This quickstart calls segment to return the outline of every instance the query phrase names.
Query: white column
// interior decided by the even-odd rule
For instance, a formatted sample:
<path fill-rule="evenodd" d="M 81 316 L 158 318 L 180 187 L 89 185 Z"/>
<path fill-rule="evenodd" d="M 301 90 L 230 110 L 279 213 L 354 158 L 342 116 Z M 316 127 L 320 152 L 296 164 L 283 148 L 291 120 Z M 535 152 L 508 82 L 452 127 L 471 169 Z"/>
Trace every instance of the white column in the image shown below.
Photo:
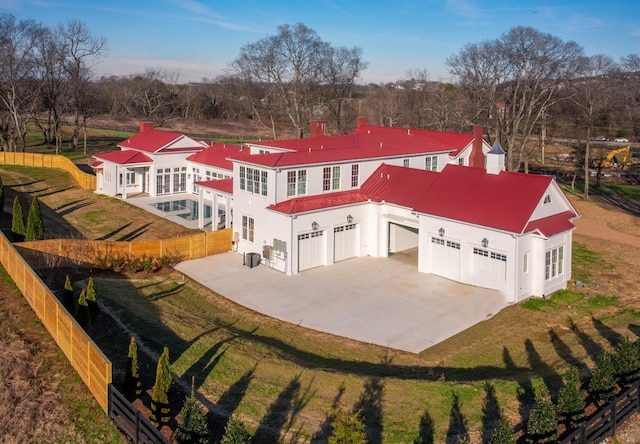
<path fill-rule="evenodd" d="M 198 228 L 203 230 L 204 226 L 204 188 L 200 187 L 198 195 Z"/>
<path fill-rule="evenodd" d="M 227 229 L 231 227 L 232 221 L 232 203 L 233 199 L 232 198 L 227 196 L 226 199 L 225 220 L 225 228 Z"/>
<path fill-rule="evenodd" d="M 123 177 L 122 184 L 122 199 L 125 200 L 127 199 L 127 168 L 123 166 L 122 171 L 122 179 Z"/>
<path fill-rule="evenodd" d="M 219 220 L 218 222 L 219 202 L 219 196 L 215 193 L 213 193 L 212 206 L 212 231 L 217 231 Z"/>

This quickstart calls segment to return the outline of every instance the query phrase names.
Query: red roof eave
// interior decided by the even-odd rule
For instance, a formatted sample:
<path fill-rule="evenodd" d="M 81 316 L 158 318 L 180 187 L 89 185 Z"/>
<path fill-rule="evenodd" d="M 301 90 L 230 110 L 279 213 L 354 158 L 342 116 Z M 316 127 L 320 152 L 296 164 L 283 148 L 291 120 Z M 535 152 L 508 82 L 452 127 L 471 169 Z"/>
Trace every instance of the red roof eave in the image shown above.
<path fill-rule="evenodd" d="M 550 237 L 563 232 L 573 230 L 575 227 L 572 221 L 579 217 L 574 211 L 566 211 L 562 213 L 529 222 L 526 227 L 523 234 L 536 231 L 546 237 Z"/>

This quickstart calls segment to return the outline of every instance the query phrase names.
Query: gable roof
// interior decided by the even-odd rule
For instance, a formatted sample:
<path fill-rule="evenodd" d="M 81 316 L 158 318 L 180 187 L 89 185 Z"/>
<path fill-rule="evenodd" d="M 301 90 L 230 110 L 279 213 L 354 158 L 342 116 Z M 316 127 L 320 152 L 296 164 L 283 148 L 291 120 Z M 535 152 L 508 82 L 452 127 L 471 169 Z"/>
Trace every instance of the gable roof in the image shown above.
<path fill-rule="evenodd" d="M 537 230 L 547 237 L 574 227 L 570 220 L 578 216 L 572 209 L 554 216 L 530 222 L 531 215 L 553 181 L 552 177 L 502 171 L 498 174 L 488 174 L 482 169 L 453 165 L 447 165 L 441 173 L 382 164 L 362 185 L 361 189 L 292 199 L 267 207 L 272 210 L 287 214 L 295 214 L 369 201 L 396 204 L 420 213 L 492 228 L 519 234 Z"/>
<path fill-rule="evenodd" d="M 149 129 L 140 132 L 123 141 L 118 144 L 118 147 L 151 153 L 168 152 L 193 151 L 201 151 L 205 145 L 179 133 L 166 131 L 161 131 L 153 129 Z"/>
<path fill-rule="evenodd" d="M 233 178 L 227 179 L 222 179 L 203 181 L 198 181 L 194 183 L 205 188 L 211 189 L 223 192 L 232 196 L 233 192 Z"/>
<path fill-rule="evenodd" d="M 356 133 L 345 136 L 320 137 L 269 142 L 249 145 L 264 148 L 274 147 L 289 149 L 293 151 L 271 153 L 241 158 L 232 155 L 232 160 L 238 160 L 255 165 L 273 168 L 279 168 L 317 164 L 391 158 L 427 154 L 446 153 L 450 155 L 455 155 L 471 144 L 473 140 L 473 135 L 447 133 L 442 137 L 433 137 L 430 131 L 398 129 L 402 131 L 384 131 L 373 133 Z"/>
<path fill-rule="evenodd" d="M 233 163 L 227 158 L 230 156 L 240 156 L 242 152 L 245 158 L 248 156 L 248 150 L 244 152 L 240 145 L 226 144 L 214 142 L 201 151 L 188 156 L 186 160 L 206 165 L 212 166 L 231 171 L 233 170 Z"/>
<path fill-rule="evenodd" d="M 132 150 L 123 150 L 121 151 L 116 151 L 100 154 L 94 154 L 93 157 L 100 160 L 107 161 L 122 165 L 135 164 L 139 164 L 152 163 L 152 159 L 148 156 L 138 151 Z"/>

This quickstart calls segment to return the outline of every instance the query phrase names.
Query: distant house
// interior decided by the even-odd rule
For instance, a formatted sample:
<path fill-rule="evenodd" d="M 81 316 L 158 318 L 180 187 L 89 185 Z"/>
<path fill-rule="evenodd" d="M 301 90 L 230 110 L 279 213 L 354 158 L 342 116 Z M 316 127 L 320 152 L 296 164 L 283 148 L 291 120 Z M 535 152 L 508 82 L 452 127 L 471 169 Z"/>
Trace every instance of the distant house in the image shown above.
<path fill-rule="evenodd" d="M 417 269 L 466 284 L 499 290 L 510 303 L 532 296 L 544 296 L 564 287 L 571 276 L 572 220 L 579 216 L 553 178 L 505 171 L 505 153 L 498 145 L 491 147 L 483 139 L 482 126 L 467 134 L 371 126 L 362 118 L 354 132 L 340 136 L 325 136 L 325 122 L 312 122 L 310 138 L 248 143 L 242 146 L 196 142 L 182 135 L 160 136 L 161 131 L 146 127 L 121 146 L 121 151 L 97 156 L 94 165 L 99 178 L 97 192 L 125 198 L 133 191 L 155 196 L 177 194 L 192 195 L 201 208 L 210 207 L 211 212 L 199 214 L 199 226 L 203 228 L 210 217 L 213 229 L 233 227 L 235 252 L 260 254 L 264 265 L 287 275 L 361 256 L 381 257 L 417 247 Z M 141 184 L 127 178 L 131 171 L 143 180 Z M 107 173 L 111 175 L 110 187 L 105 186 Z M 131 191 L 122 188 L 125 182 Z"/>

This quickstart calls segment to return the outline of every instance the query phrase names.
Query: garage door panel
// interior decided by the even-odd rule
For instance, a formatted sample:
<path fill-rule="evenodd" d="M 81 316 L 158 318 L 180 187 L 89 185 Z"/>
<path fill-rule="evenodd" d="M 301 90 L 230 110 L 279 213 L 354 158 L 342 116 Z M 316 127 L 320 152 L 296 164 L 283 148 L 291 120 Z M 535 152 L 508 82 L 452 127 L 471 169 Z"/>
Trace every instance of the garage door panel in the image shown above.
<path fill-rule="evenodd" d="M 502 289 L 506 281 L 506 264 L 507 256 L 504 254 L 474 247 L 472 257 L 473 283 L 482 287 L 494 289 Z"/>
<path fill-rule="evenodd" d="M 336 262 L 358 256 L 358 224 L 349 224 L 334 228 L 334 262 Z"/>
<path fill-rule="evenodd" d="M 432 237 L 433 255 L 432 260 L 433 268 L 433 273 L 453 280 L 460 280 L 460 243 L 455 241 L 447 240 L 436 237 Z"/>
<path fill-rule="evenodd" d="M 326 258 L 326 245 L 324 231 L 314 231 L 316 232 L 306 233 L 298 235 L 298 271 L 302 271 L 308 269 L 317 267 L 325 264 Z"/>

